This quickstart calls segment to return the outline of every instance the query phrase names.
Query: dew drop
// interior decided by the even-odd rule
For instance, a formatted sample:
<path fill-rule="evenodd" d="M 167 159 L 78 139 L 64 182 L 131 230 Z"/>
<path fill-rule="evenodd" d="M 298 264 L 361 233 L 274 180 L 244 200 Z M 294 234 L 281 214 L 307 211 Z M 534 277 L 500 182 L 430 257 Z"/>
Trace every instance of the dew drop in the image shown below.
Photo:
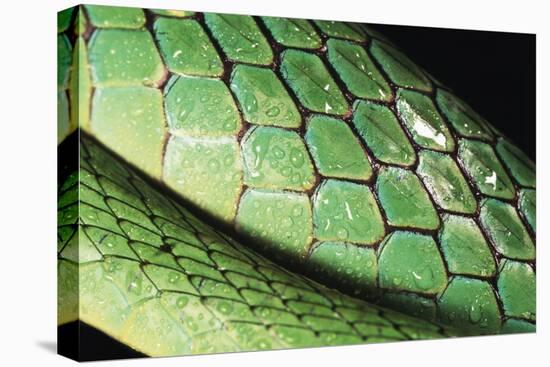
<path fill-rule="evenodd" d="M 246 111 L 246 112 L 250 113 L 254 113 L 257 112 L 258 107 L 258 103 L 256 98 L 253 94 L 249 93 L 245 99 L 244 103 Z"/>
<path fill-rule="evenodd" d="M 297 168 L 301 168 L 304 163 L 304 157 L 303 153 L 299 150 L 295 148 L 292 148 L 290 153 L 290 157 L 291 163 Z"/>
<path fill-rule="evenodd" d="M 221 314 L 225 315 L 229 315 L 233 311 L 233 307 L 231 303 L 224 301 L 223 301 L 218 304 L 217 309 Z"/>
<path fill-rule="evenodd" d="M 278 159 L 280 159 L 284 158 L 285 154 L 283 150 L 281 148 L 277 147 L 273 147 L 272 151 L 274 156 Z"/>
<path fill-rule="evenodd" d="M 226 155 L 224 158 L 224 165 L 227 166 L 231 166 L 233 164 L 234 160 L 234 156 L 232 155 Z"/>
<path fill-rule="evenodd" d="M 194 331 L 198 331 L 199 327 L 199 326 L 193 319 L 189 318 L 186 321 L 187 326 L 192 330 Z"/>
<path fill-rule="evenodd" d="M 281 223 L 281 226 L 284 228 L 291 228 L 294 223 L 293 219 L 290 217 L 284 217 Z"/>
<path fill-rule="evenodd" d="M 430 289 L 433 285 L 434 281 L 433 270 L 429 267 L 425 267 L 423 270 L 418 273 L 413 271 L 414 272 L 412 272 L 415 284 L 421 289 L 424 290 Z"/>
<path fill-rule="evenodd" d="M 275 106 L 272 106 L 266 111 L 266 115 L 269 117 L 275 117 L 279 115 L 280 114 L 280 110 L 279 107 Z"/>
<path fill-rule="evenodd" d="M 480 306 L 476 302 L 470 306 L 469 313 L 469 320 L 474 324 L 476 324 L 480 322 L 482 315 L 482 311 Z"/>
<path fill-rule="evenodd" d="M 270 349 L 271 347 L 271 343 L 266 339 L 260 339 L 256 344 L 257 349 L 263 350 Z"/>
<path fill-rule="evenodd" d="M 168 282 L 169 281 L 171 283 L 175 283 L 179 278 L 179 274 L 175 273 L 171 273 L 169 276 Z"/>
<path fill-rule="evenodd" d="M 208 165 L 209 169 L 213 171 L 218 171 L 220 167 L 220 166 L 219 162 L 215 159 L 211 159 L 210 161 L 209 159 Z"/>
<path fill-rule="evenodd" d="M 183 309 L 188 303 L 189 299 L 185 296 L 182 296 L 177 299 L 176 304 L 178 308 Z"/>
<path fill-rule="evenodd" d="M 262 308 L 260 312 L 260 316 L 263 318 L 269 318 L 271 315 L 271 311 L 270 309 L 265 307 L 266 308 Z"/>
<path fill-rule="evenodd" d="M 227 123 L 223 124 L 223 129 L 226 131 L 232 131 L 235 127 L 235 123 L 233 122 L 225 122 Z"/>
<path fill-rule="evenodd" d="M 347 239 L 349 234 L 347 229 L 345 228 L 340 228 L 337 232 L 337 237 L 342 240 Z"/>
<path fill-rule="evenodd" d="M 303 211 L 303 207 L 297 204 L 293 207 L 292 211 L 292 215 L 294 216 L 298 216 L 302 215 Z"/>
<path fill-rule="evenodd" d="M 286 166 L 282 168 L 280 172 L 284 177 L 289 177 L 291 175 L 292 171 L 291 167 Z"/>

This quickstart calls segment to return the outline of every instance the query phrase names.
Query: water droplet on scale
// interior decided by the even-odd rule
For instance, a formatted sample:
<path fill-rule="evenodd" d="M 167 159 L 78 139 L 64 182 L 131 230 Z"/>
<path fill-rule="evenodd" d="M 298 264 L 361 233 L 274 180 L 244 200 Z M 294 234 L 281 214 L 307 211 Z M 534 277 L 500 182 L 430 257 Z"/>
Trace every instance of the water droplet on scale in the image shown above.
<path fill-rule="evenodd" d="M 210 161 L 209 159 L 208 165 L 209 169 L 213 171 L 218 171 L 220 167 L 220 166 L 219 162 L 215 159 L 211 159 Z"/>
<path fill-rule="evenodd" d="M 290 153 L 290 158 L 291 162 L 296 168 L 300 168 L 304 164 L 305 158 L 304 160 L 304 156 L 301 151 L 295 148 L 293 148 Z"/>
<path fill-rule="evenodd" d="M 344 228 L 340 228 L 337 232 L 337 237 L 342 240 L 347 239 L 348 235 L 349 235 L 348 230 Z"/>
<path fill-rule="evenodd" d="M 233 306 L 228 302 L 223 301 L 219 303 L 217 307 L 217 310 L 224 315 L 230 315 L 233 310 Z"/>
<path fill-rule="evenodd" d="M 168 280 L 171 283 L 175 283 L 179 278 L 179 274 L 175 273 L 171 273 Z"/>
<path fill-rule="evenodd" d="M 480 306 L 476 303 L 475 303 L 471 305 L 469 311 L 469 320 L 474 324 L 475 324 L 479 323 L 482 317 L 482 311 Z"/>
<path fill-rule="evenodd" d="M 183 296 L 182 296 L 178 298 L 176 302 L 178 308 L 182 309 L 187 305 L 188 301 L 189 301 L 187 297 Z"/>
<path fill-rule="evenodd" d="M 286 177 L 290 176 L 292 172 L 292 169 L 290 167 L 286 166 L 282 168 L 280 172 L 281 174 L 282 175 Z"/>
<path fill-rule="evenodd" d="M 291 178 L 291 182 L 296 184 L 300 182 L 301 180 L 301 175 L 298 173 L 294 173 L 296 174 L 293 174 Z"/>
<path fill-rule="evenodd" d="M 300 216 L 303 212 L 303 208 L 299 205 L 295 205 L 292 210 L 292 215 L 295 216 Z"/>
<path fill-rule="evenodd" d="M 281 223 L 282 227 L 287 228 L 291 228 L 294 223 L 291 217 L 284 217 Z"/>
<path fill-rule="evenodd" d="M 246 112 L 253 113 L 254 113 L 257 111 L 258 107 L 258 103 L 256 97 L 252 94 L 248 94 L 246 98 L 245 99 L 245 106 Z"/>
<path fill-rule="evenodd" d="M 273 147 L 272 151 L 274 156 L 278 159 L 280 159 L 284 158 L 285 154 L 285 153 L 281 148 L 277 147 Z"/>
<path fill-rule="evenodd" d="M 433 272 L 430 267 L 425 267 L 423 270 L 418 273 L 413 271 L 413 276 L 415 283 L 420 289 L 425 290 L 429 289 L 434 286 L 433 285 Z"/>
<path fill-rule="evenodd" d="M 280 111 L 279 107 L 275 106 L 271 106 L 266 112 L 266 115 L 269 117 L 275 117 L 279 115 Z"/>

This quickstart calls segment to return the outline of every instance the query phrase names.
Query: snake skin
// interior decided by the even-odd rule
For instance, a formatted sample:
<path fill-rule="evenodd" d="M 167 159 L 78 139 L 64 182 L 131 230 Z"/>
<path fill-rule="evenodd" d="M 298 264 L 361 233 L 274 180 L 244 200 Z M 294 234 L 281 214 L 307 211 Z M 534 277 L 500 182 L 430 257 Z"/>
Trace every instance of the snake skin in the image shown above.
<path fill-rule="evenodd" d="M 365 24 L 126 8 L 83 6 L 61 13 L 58 33 L 58 78 L 59 142 L 79 128 L 128 164 L 177 196 L 204 219 L 249 247 L 238 259 L 258 258 L 251 249 L 292 271 L 358 298 L 454 328 L 463 334 L 535 331 L 535 165 L 492 125 L 399 51 L 397 47 Z M 133 222 L 150 235 L 166 261 L 174 261 L 167 243 L 151 217 L 150 199 L 137 191 L 117 202 L 135 200 Z M 127 248 L 123 264 L 106 265 L 106 254 L 87 233 L 83 204 L 80 214 L 83 227 L 80 240 L 94 248 L 90 276 L 100 276 L 106 266 L 143 268 L 138 252 Z M 131 236 L 113 219 L 129 209 L 125 205 L 119 214 L 106 207 L 110 217 L 104 219 L 118 228 L 113 230 L 127 240 Z M 94 195 L 111 196 L 98 186 L 97 171 L 86 173 L 95 178 Z M 197 244 L 203 251 L 196 255 L 208 264 L 206 244 Z M 155 283 L 142 280 L 150 286 L 154 303 L 161 307 L 163 300 L 154 298 Z M 126 167 L 100 174 L 108 177 L 130 171 Z M 182 353 L 182 349 L 158 349 L 154 354 Z M 109 330 L 107 320 L 101 326 L 121 337 L 131 331 Z M 307 345 L 327 344 L 316 336 Z M 59 260 L 67 273 L 74 264 Z M 296 345 L 274 342 L 269 347 L 287 347 Z M 365 336 L 354 333 L 344 343 Z M 188 281 L 185 286 L 196 292 L 196 284 Z M 245 344 L 243 349 L 259 348 L 257 344 Z M 136 340 L 127 339 L 131 345 L 140 345 Z M 322 295 L 330 304 L 332 295 Z"/>

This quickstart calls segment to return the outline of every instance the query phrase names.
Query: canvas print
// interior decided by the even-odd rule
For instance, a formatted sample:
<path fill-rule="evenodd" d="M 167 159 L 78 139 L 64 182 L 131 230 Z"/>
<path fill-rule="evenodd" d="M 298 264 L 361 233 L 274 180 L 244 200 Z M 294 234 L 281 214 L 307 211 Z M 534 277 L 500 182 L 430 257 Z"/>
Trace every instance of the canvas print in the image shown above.
<path fill-rule="evenodd" d="M 536 193 L 535 164 L 515 143 L 448 88 L 415 63 L 395 44 L 373 26 L 354 23 L 181 11 L 82 5 L 58 13 L 58 51 L 58 347 L 60 353 L 78 360 L 111 358 L 170 356 L 359 344 L 535 331 Z"/>

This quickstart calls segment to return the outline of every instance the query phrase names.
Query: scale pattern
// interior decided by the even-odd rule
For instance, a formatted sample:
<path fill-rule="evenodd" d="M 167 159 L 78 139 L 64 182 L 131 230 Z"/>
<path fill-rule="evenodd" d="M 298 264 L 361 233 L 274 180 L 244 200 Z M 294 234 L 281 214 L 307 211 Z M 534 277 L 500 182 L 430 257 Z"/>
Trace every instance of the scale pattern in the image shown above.
<path fill-rule="evenodd" d="M 60 275 L 60 324 L 79 319 L 109 334 L 124 343 L 151 356 L 162 356 L 364 343 L 445 337 L 452 335 L 437 325 L 378 307 L 345 295 L 287 271 L 206 224 L 120 163 L 102 148 L 88 138 L 82 137 L 80 147 L 80 170 L 69 175 L 60 187 L 58 264 Z"/>
<path fill-rule="evenodd" d="M 96 6 L 83 6 L 73 17 L 75 28 L 61 28 L 59 47 L 79 50 L 77 67 L 61 67 L 60 94 L 68 93 L 81 128 L 125 160 L 200 209 L 207 219 L 232 227 L 248 245 L 289 268 L 353 295 L 458 328 L 466 334 L 532 331 L 535 327 L 535 165 L 517 147 L 449 90 L 430 77 L 389 42 L 365 25 L 340 22 L 111 8 L 106 13 Z M 77 127 L 73 116 L 65 114 L 62 126 Z"/>

